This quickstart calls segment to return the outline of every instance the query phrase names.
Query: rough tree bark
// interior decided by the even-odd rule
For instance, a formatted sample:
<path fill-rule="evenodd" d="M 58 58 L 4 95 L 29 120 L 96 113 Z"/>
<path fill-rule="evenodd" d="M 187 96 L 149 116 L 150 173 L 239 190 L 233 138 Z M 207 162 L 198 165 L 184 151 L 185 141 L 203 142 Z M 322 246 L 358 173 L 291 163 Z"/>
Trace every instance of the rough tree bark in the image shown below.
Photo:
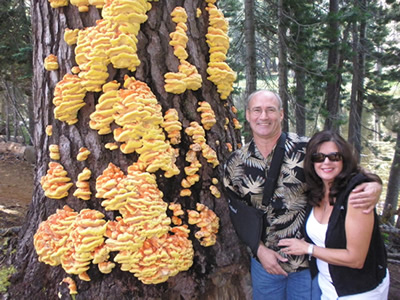
<path fill-rule="evenodd" d="M 236 150 L 239 140 L 239 131 L 234 129 L 231 99 L 221 100 L 214 84 L 207 80 L 208 47 L 206 37 L 208 22 L 207 3 L 202 0 L 161 0 L 152 3 L 152 8 L 147 14 L 149 19 L 142 25 L 138 37 L 138 55 L 142 63 L 133 74 L 125 70 L 116 70 L 109 66 L 110 76 L 107 81 L 114 80 L 121 82 L 125 73 L 147 83 L 161 105 L 164 113 L 168 108 L 175 108 L 178 112 L 183 125 L 182 142 L 179 146 L 180 153 L 176 163 L 182 174 L 167 179 L 157 172 L 157 185 L 164 195 L 163 201 L 180 203 L 184 209 L 195 209 L 197 203 L 203 203 L 215 212 L 220 219 L 220 227 L 215 246 L 204 248 L 191 234 L 194 250 L 194 264 L 188 271 L 179 273 L 164 283 L 155 285 L 145 285 L 128 272 L 121 271 L 117 265 L 110 274 L 102 274 L 92 265 L 88 272 L 91 282 L 82 281 L 72 275 L 77 284 L 78 293 L 77 299 L 249 299 L 248 283 L 249 279 L 248 261 L 246 251 L 237 238 L 229 219 L 227 203 L 223 195 L 218 199 L 211 195 L 209 189 L 211 178 L 221 178 L 222 163 L 229 153 L 226 143 L 230 143 Z M 34 52 L 33 59 L 34 74 L 33 83 L 34 119 L 35 123 L 34 144 L 37 151 L 33 200 L 19 238 L 19 245 L 15 260 L 19 272 L 12 278 L 12 285 L 9 291 L 11 299 L 60 299 L 70 299 L 66 284 L 60 285 L 61 280 L 69 275 L 60 266 L 52 267 L 40 262 L 33 246 L 33 237 L 40 223 L 66 204 L 78 212 L 86 207 L 103 212 L 108 220 L 114 220 L 117 214 L 113 211 L 105 211 L 101 205 L 102 200 L 94 198 L 95 180 L 111 161 L 126 173 L 128 166 L 137 160 L 137 154 L 126 155 L 119 151 L 110 151 L 104 148 L 104 143 L 113 142 L 112 134 L 101 136 L 88 127 L 89 116 L 94 110 L 100 93 L 87 93 L 85 99 L 86 105 L 78 112 L 79 121 L 72 126 L 54 119 L 52 99 L 55 86 L 74 65 L 74 49 L 66 44 L 63 39 L 64 30 L 94 26 L 96 20 L 101 18 L 100 11 L 91 5 L 88 13 L 79 13 L 77 7 L 71 6 L 52 9 L 47 0 L 32 0 L 32 18 Z M 184 177 L 185 155 L 189 148 L 190 140 L 183 132 L 192 120 L 200 122 L 200 115 L 196 112 L 198 101 L 207 101 L 212 107 L 217 117 L 217 123 L 206 134 L 207 142 L 217 153 L 220 165 L 214 168 L 201 157 L 200 181 L 192 187 L 192 197 L 179 197 L 180 181 Z M 178 71 L 179 60 L 173 55 L 173 49 L 169 44 L 169 34 L 175 30 L 175 24 L 171 20 L 171 12 L 177 6 L 185 7 L 188 17 L 188 36 L 187 51 L 189 55 L 188 61 L 196 66 L 203 79 L 203 85 L 199 90 L 178 95 L 167 93 L 164 88 L 164 73 Z M 60 145 L 61 162 L 73 182 L 84 167 L 88 167 L 92 172 L 90 183 L 92 197 L 88 202 L 73 197 L 71 190 L 68 197 L 58 200 L 46 198 L 40 184 L 40 178 L 45 175 L 50 161 L 48 150 L 51 143 Z M 44 58 L 51 54 L 57 55 L 60 66 L 57 71 L 47 72 L 43 66 Z M 86 147 L 92 152 L 88 159 L 82 162 L 75 160 L 80 147 Z M 53 125 L 53 136 L 47 136 L 44 131 L 47 125 Z M 202 14 L 196 18 L 196 9 L 200 9 Z M 225 129 L 225 118 L 231 120 Z M 221 192 L 223 187 L 218 183 Z"/>

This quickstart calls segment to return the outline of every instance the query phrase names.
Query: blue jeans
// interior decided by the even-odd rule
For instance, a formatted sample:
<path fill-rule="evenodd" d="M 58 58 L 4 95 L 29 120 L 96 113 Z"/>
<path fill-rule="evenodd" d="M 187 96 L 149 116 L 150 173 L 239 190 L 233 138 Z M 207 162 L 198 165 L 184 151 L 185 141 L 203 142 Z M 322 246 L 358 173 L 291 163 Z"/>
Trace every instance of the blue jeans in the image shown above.
<path fill-rule="evenodd" d="M 288 276 L 280 275 L 273 275 L 266 272 L 262 266 L 256 259 L 252 258 L 251 261 L 251 273 L 253 292 L 253 300 L 263 300 L 267 299 L 276 300 L 295 300 L 320 299 L 321 292 L 318 285 L 317 276 L 313 281 L 310 272 L 308 269 L 297 272 L 289 273 Z"/>

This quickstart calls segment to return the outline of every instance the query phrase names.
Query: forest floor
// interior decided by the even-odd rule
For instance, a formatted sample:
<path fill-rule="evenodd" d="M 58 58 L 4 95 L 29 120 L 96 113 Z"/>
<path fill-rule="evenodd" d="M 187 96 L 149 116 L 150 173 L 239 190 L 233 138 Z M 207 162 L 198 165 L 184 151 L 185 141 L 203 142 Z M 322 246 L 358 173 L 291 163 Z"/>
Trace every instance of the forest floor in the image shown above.
<path fill-rule="evenodd" d="M 34 166 L 26 161 L 17 158 L 10 153 L 0 153 L 0 244 L 1 248 L 0 257 L 0 274 L 6 263 L 9 260 L 7 256 L 10 252 L 9 246 L 6 252 L 5 250 L 4 243 L 16 245 L 16 241 L 10 243 L 9 238 L 10 235 L 8 229 L 15 229 L 22 225 L 25 219 L 25 216 L 31 202 L 33 187 L 33 178 Z M 400 264 L 389 264 L 391 285 L 390 286 L 389 300 L 400 299 Z M 1 279 L 0 286 L 0 295 L 3 287 L 4 283 Z M 14 236 L 16 239 L 17 235 L 15 232 Z"/>

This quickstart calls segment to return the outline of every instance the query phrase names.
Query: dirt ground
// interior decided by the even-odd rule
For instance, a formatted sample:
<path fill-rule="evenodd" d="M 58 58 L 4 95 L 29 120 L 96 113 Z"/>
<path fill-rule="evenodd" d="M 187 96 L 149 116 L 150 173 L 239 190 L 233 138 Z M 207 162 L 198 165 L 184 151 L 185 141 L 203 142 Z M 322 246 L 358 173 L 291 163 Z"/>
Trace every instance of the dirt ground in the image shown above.
<path fill-rule="evenodd" d="M 0 228 L 6 228 L 20 225 L 23 221 L 28 208 L 31 201 L 33 189 L 33 166 L 24 160 L 18 159 L 11 154 L 4 154 L 0 154 Z"/>
<path fill-rule="evenodd" d="M 33 190 L 33 177 L 34 167 L 29 163 L 15 157 L 11 154 L 0 153 L 0 230 L 20 226 L 24 220 L 25 216 L 30 204 Z M 390 289 L 389 300 L 395 300 L 400 299 L 400 264 L 389 264 L 391 284 Z"/>

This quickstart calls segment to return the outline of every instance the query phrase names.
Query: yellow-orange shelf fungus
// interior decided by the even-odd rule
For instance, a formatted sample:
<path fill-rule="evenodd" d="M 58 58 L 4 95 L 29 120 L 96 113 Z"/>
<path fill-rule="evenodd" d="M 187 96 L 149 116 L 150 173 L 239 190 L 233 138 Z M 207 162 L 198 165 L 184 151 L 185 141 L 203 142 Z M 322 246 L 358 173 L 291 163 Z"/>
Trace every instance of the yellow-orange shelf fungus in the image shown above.
<path fill-rule="evenodd" d="M 113 24 L 117 25 L 118 31 L 113 37 L 111 41 L 112 47 L 107 50 L 111 62 L 115 68 L 126 68 L 133 72 L 140 63 L 140 61 L 136 53 L 137 36 L 140 29 L 141 24 L 147 21 L 148 18 L 146 14 L 151 8 L 151 4 L 145 0 L 133 0 L 128 2 L 126 1 L 117 0 L 115 1 L 107 1 L 103 7 L 102 14 L 103 18 Z"/>
<path fill-rule="evenodd" d="M 197 224 L 195 225 L 201 229 L 195 233 L 195 237 L 199 240 L 201 245 L 205 247 L 211 246 L 215 244 L 216 240 L 216 235 L 219 229 L 219 219 L 213 211 L 203 204 L 197 202 L 196 207 L 197 211 L 191 210 L 188 211 L 189 221 L 188 219 L 189 224 Z"/>
<path fill-rule="evenodd" d="M 176 20 L 177 25 L 174 32 L 170 33 L 170 40 L 169 44 L 174 47 L 174 55 L 180 60 L 184 60 L 188 58 L 188 54 L 186 51 L 186 47 L 188 40 L 186 23 L 187 19 L 186 11 L 181 7 L 176 7 L 171 14 L 173 16 L 172 21 Z"/>
<path fill-rule="evenodd" d="M 183 197 L 187 197 L 191 196 L 192 193 L 190 189 L 182 189 L 180 193 L 180 196 Z"/>
<path fill-rule="evenodd" d="M 175 203 L 170 203 L 168 207 L 173 213 L 173 215 L 171 219 L 173 224 L 178 226 L 182 225 L 182 219 L 181 219 L 178 217 L 184 215 L 184 211 L 182 209 L 181 204 Z"/>
<path fill-rule="evenodd" d="M 182 187 L 186 189 L 191 187 L 193 185 L 200 180 L 200 176 L 197 174 L 192 174 L 194 175 L 190 175 L 183 179 L 182 178 L 181 185 Z"/>
<path fill-rule="evenodd" d="M 210 130 L 212 127 L 216 122 L 215 114 L 211 107 L 209 103 L 205 101 L 198 102 L 199 106 L 196 111 L 201 113 L 201 122 L 205 130 Z"/>
<path fill-rule="evenodd" d="M 52 125 L 47 125 L 45 129 L 45 133 L 49 136 L 52 136 Z"/>
<path fill-rule="evenodd" d="M 100 9 L 104 6 L 105 2 L 105 0 L 89 0 L 89 2 L 88 0 L 89 4 L 94 6 L 99 9 Z"/>
<path fill-rule="evenodd" d="M 120 99 L 118 89 L 120 85 L 117 81 L 112 81 L 103 85 L 102 89 L 103 93 L 99 98 L 98 103 L 95 108 L 95 110 L 90 116 L 89 125 L 91 129 L 98 130 L 98 135 L 104 135 L 112 132 L 111 129 L 111 124 L 114 120 L 114 115 L 117 110 L 115 105 Z"/>
<path fill-rule="evenodd" d="M 56 162 L 50 162 L 48 166 L 47 175 L 41 177 L 40 183 L 42 187 L 45 192 L 45 196 L 52 199 L 61 199 L 68 196 L 68 190 L 72 187 L 73 183 L 69 182 L 72 180 L 68 177 L 67 178 L 68 173 L 64 169 L 62 165 Z"/>
<path fill-rule="evenodd" d="M 229 152 L 232 152 L 233 150 L 232 144 L 230 143 L 226 143 L 226 145 L 228 149 Z"/>
<path fill-rule="evenodd" d="M 167 72 L 169 73 L 164 74 L 165 79 L 165 83 L 164 87 L 167 92 L 175 94 L 181 94 L 185 92 L 186 90 L 186 84 L 183 80 L 186 76 L 185 74 L 181 73 Z"/>
<path fill-rule="evenodd" d="M 233 122 L 235 130 L 236 129 L 241 129 L 242 127 L 239 121 L 235 118 L 233 118 Z"/>
<path fill-rule="evenodd" d="M 66 28 L 64 32 L 64 40 L 69 46 L 73 45 L 77 43 L 78 37 L 79 29 L 72 29 Z"/>
<path fill-rule="evenodd" d="M 129 271 L 133 273 L 140 280 L 145 284 L 156 284 L 164 282 L 170 277 L 175 275 L 181 271 L 187 270 L 192 266 L 194 253 L 192 244 L 188 237 L 189 231 L 185 225 L 172 228 L 173 235 L 165 235 L 159 238 L 155 237 L 146 240 L 138 251 L 132 254 L 131 259 L 136 262 Z"/>
<path fill-rule="evenodd" d="M 69 2 L 69 0 L 48 0 L 50 4 L 50 5 L 52 8 L 56 8 L 64 6 L 68 6 Z"/>
<path fill-rule="evenodd" d="M 81 83 L 81 79 L 76 75 L 66 74 L 61 81 L 57 83 L 54 93 L 53 103 L 55 106 L 54 112 L 55 118 L 61 121 L 65 122 L 70 125 L 74 124 L 78 121 L 77 116 L 79 109 L 83 107 L 86 104 L 83 100 L 86 94 L 86 90 L 82 87 Z"/>
<path fill-rule="evenodd" d="M 97 25 L 94 27 L 89 27 L 79 31 L 78 35 L 77 44 L 75 48 L 75 59 L 80 69 L 79 76 L 82 80 L 82 85 L 87 91 L 94 92 L 101 92 L 101 87 L 106 81 L 109 76 L 107 69 L 107 65 L 109 64 L 110 60 L 105 51 L 112 46 L 110 40 L 114 33 L 110 31 L 111 24 L 105 20 L 102 19 L 97 21 Z"/>
<path fill-rule="evenodd" d="M 182 7 L 178 7 L 180 6 L 176 7 L 175 7 L 173 11 L 171 12 L 172 20 L 174 23 L 181 23 L 179 22 L 186 23 L 187 21 L 187 15 L 185 9 Z"/>
<path fill-rule="evenodd" d="M 175 166 L 176 156 L 176 152 L 165 138 L 165 135 L 162 130 L 162 126 L 164 119 L 162 114 L 161 107 L 156 98 L 146 83 L 136 80 L 132 77 L 126 76 L 124 86 L 126 89 L 119 90 L 120 101 L 116 105 L 117 111 L 114 115 L 115 123 L 122 127 L 114 129 L 114 139 L 118 142 L 122 143 L 120 149 L 123 153 L 128 154 L 136 151 L 140 155 L 138 161 L 145 166 L 145 171 L 153 173 L 160 169 L 165 171 L 164 176 L 169 177 L 179 174 L 179 169 Z"/>
<path fill-rule="evenodd" d="M 104 219 L 104 214 L 98 211 L 90 209 L 82 209 L 79 213 L 74 222 L 68 237 L 67 240 L 67 244 L 70 245 L 69 249 L 62 255 L 61 262 L 63 269 L 68 273 L 78 275 L 81 280 L 90 281 L 90 279 L 86 272 L 89 268 L 95 252 L 96 248 L 104 244 L 104 237 L 107 227 L 107 223 Z"/>
<path fill-rule="evenodd" d="M 118 167 L 111 163 L 109 163 L 108 167 L 103 171 L 102 175 L 98 176 L 96 180 L 96 198 L 104 198 L 106 193 L 110 191 L 116 187 L 121 179 L 125 177 L 125 174 Z"/>
<path fill-rule="evenodd" d="M 74 212 L 70 207 L 64 205 L 63 210 L 59 209 L 45 221 L 40 224 L 38 229 L 34 236 L 34 245 L 40 261 L 53 266 L 61 264 L 63 269 L 68 273 L 78 275 L 81 280 L 90 281 L 87 271 L 92 260 L 96 263 L 104 263 L 108 258 L 108 249 L 105 253 L 100 250 L 105 247 L 104 242 L 104 238 L 107 228 L 107 223 L 104 219 L 104 215 L 99 211 L 88 209 L 84 209 L 79 213 Z"/>
<path fill-rule="evenodd" d="M 75 66 L 71 68 L 71 72 L 74 74 L 78 74 L 80 72 L 80 68 L 77 66 Z"/>
<path fill-rule="evenodd" d="M 211 193 L 217 198 L 220 198 L 221 196 L 221 194 L 217 187 L 215 185 L 211 185 L 209 189 L 210 189 Z"/>
<path fill-rule="evenodd" d="M 106 143 L 105 146 L 105 148 L 110 150 L 112 151 L 118 149 L 119 147 L 117 143 Z"/>
<path fill-rule="evenodd" d="M 234 106 L 233 107 L 232 105 L 231 110 L 234 114 L 237 114 L 238 112 L 237 108 Z"/>
<path fill-rule="evenodd" d="M 208 32 L 206 35 L 206 41 L 209 46 L 210 60 L 208 64 L 207 72 L 209 75 L 208 79 L 214 83 L 217 87 L 217 90 L 220 95 L 221 99 L 227 99 L 227 98 L 233 90 L 233 83 L 236 79 L 236 73 L 229 67 L 225 61 L 229 46 L 229 38 L 227 34 L 228 30 L 228 23 L 223 14 L 214 4 L 215 2 L 210 1 L 207 8 L 206 8 L 209 13 L 209 23 Z"/>
<path fill-rule="evenodd" d="M 85 167 L 82 171 L 78 176 L 78 180 L 76 184 L 77 188 L 73 194 L 74 196 L 83 200 L 89 200 L 91 195 L 90 186 L 88 181 L 90 178 L 92 173 L 91 173 L 90 169 L 89 169 Z"/>
<path fill-rule="evenodd" d="M 51 71 L 56 70 L 59 68 L 59 65 L 57 61 L 57 56 L 51 54 L 45 58 L 44 63 L 44 67 L 47 71 Z"/>
<path fill-rule="evenodd" d="M 49 146 L 49 150 L 50 154 L 49 155 L 51 159 L 56 160 L 60 160 L 60 157 L 59 146 L 55 144 L 53 144 Z"/>
<path fill-rule="evenodd" d="M 207 162 L 211 163 L 213 165 L 213 169 L 214 168 L 219 165 L 219 160 L 218 160 L 216 152 L 207 144 L 204 144 L 202 147 L 202 154 L 205 159 L 206 157 Z"/>
<path fill-rule="evenodd" d="M 70 0 L 70 3 L 78 7 L 79 12 L 88 12 L 89 8 L 89 1 L 87 0 Z"/>
<path fill-rule="evenodd" d="M 77 287 L 75 282 L 71 277 L 68 277 L 64 278 L 60 284 L 65 283 L 67 283 L 68 284 L 69 292 L 71 295 L 75 295 L 78 294 L 77 289 Z"/>
<path fill-rule="evenodd" d="M 216 178 L 212 178 L 212 182 L 215 186 L 216 185 L 219 183 L 219 180 Z"/>
<path fill-rule="evenodd" d="M 187 226 L 170 227 L 171 222 L 166 213 L 169 205 L 162 200 L 163 195 L 157 186 L 155 175 L 143 171 L 143 166 L 139 163 L 135 163 L 128 167 L 128 174 L 119 181 L 108 183 L 109 173 L 117 174 L 119 169 L 110 164 L 97 181 L 96 186 L 100 185 L 100 181 L 107 186 L 108 191 L 103 193 L 102 198 L 107 198 L 102 203 L 106 210 L 118 208 L 121 215 L 117 217 L 115 221 L 108 222 L 105 234 L 106 238 L 106 249 L 100 249 L 97 254 L 99 258 L 96 262 L 108 259 L 108 251 L 119 251 L 114 258 L 114 262 L 120 264 L 122 271 L 129 271 L 145 284 L 154 284 L 165 282 L 169 277 L 174 276 L 181 271 L 187 270 L 193 263 L 193 247 L 191 242 L 188 238 L 189 231 Z M 183 212 L 178 205 L 172 207 L 175 217 L 179 218 Z M 99 269 L 103 265 L 99 263 Z"/>
<path fill-rule="evenodd" d="M 181 60 L 181 64 L 178 66 L 179 72 L 185 74 L 185 76 L 182 80 L 186 85 L 186 89 L 192 90 L 194 91 L 199 89 L 202 85 L 202 78 L 200 74 L 198 74 L 198 72 L 197 68 L 186 61 L 185 60 Z"/>
<path fill-rule="evenodd" d="M 104 274 L 108 274 L 111 273 L 112 270 L 116 265 L 117 264 L 107 261 L 98 264 L 99 271 Z"/>
<path fill-rule="evenodd" d="M 197 8 L 196 11 L 196 17 L 199 18 L 202 14 L 202 12 L 200 8 Z"/>
<path fill-rule="evenodd" d="M 83 147 L 82 147 L 79 149 L 79 153 L 77 155 L 77 160 L 80 161 L 85 161 L 91 153 L 87 148 Z"/>
<path fill-rule="evenodd" d="M 205 131 L 203 127 L 201 127 L 196 121 L 190 123 L 190 126 L 185 129 L 185 133 L 190 136 L 191 136 L 193 140 L 193 144 L 191 146 L 190 144 L 190 149 L 196 151 L 196 152 L 201 151 L 204 158 L 206 158 L 207 162 L 211 163 L 212 164 L 214 168 L 219 165 L 219 163 L 216 152 L 206 143 L 205 135 Z"/>
<path fill-rule="evenodd" d="M 177 110 L 172 108 L 168 110 L 167 110 L 164 116 L 164 120 L 161 126 L 162 126 L 167 133 L 168 134 L 168 138 L 171 144 L 176 145 L 180 143 L 181 141 L 181 136 L 182 124 L 179 120 L 179 116 Z"/>
<path fill-rule="evenodd" d="M 61 262 L 61 255 L 67 251 L 67 241 L 68 235 L 78 214 L 78 213 L 66 205 L 61 209 L 57 209 L 56 213 L 48 217 L 47 220 L 40 223 L 39 227 L 34 236 L 34 246 L 40 262 L 43 262 L 52 266 L 58 266 Z"/>

